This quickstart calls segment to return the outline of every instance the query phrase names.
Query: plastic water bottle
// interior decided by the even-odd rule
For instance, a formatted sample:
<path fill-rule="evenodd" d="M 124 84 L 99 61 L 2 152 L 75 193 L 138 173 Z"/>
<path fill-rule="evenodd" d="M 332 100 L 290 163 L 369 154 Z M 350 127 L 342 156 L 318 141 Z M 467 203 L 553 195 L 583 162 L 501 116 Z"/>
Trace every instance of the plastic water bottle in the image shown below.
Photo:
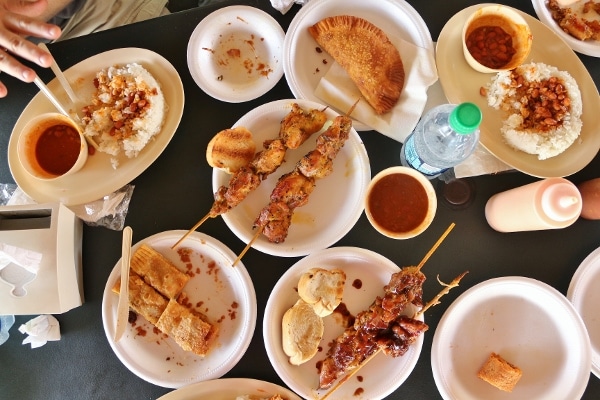
<path fill-rule="evenodd" d="M 15 321 L 15 319 L 14 315 L 0 315 L 0 345 L 4 343 L 8 339 L 9 335 L 9 329 L 11 328 Z"/>
<path fill-rule="evenodd" d="M 472 154 L 479 141 L 479 128 L 482 118 L 482 113 L 478 106 L 472 103 L 462 103 L 458 105 L 452 104 L 446 104 L 435 107 L 426 113 L 421 119 L 411 134 L 407 137 L 401 150 L 400 159 L 403 166 L 410 167 L 422 173 L 430 179 L 434 179 L 447 170 L 462 162 Z"/>

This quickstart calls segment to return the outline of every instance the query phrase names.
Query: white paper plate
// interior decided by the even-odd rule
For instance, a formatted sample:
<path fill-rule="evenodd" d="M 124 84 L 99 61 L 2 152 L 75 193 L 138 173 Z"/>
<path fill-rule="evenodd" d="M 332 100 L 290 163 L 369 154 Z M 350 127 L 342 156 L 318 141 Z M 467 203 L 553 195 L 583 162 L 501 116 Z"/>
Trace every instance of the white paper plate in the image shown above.
<path fill-rule="evenodd" d="M 552 17 L 550 11 L 546 5 L 547 0 L 532 0 L 533 7 L 539 19 L 553 31 L 574 50 L 580 53 L 595 57 L 600 57 L 600 42 L 591 40 L 587 41 L 582 41 L 575 38 L 562 30 L 557 23 Z"/>
<path fill-rule="evenodd" d="M 203 358 L 181 349 L 172 339 L 161 333 L 151 324 L 139 315 L 134 326 L 129 323 L 120 342 L 114 342 L 118 295 L 111 291 L 120 275 L 120 259 L 116 264 L 107 281 L 103 297 L 102 314 L 105 333 L 114 352 L 127 368 L 142 379 L 159 386 L 177 388 L 201 381 L 219 378 L 233 368 L 247 350 L 253 335 L 256 323 L 257 309 L 254 287 L 246 269 L 240 261 L 232 268 L 236 255 L 218 240 L 195 231 L 175 251 L 170 248 L 186 232 L 177 230 L 159 233 L 143 240 L 132 247 L 132 253 L 143 243 L 150 245 L 170 260 L 181 270 L 193 274 L 184 288 L 192 303 L 214 323 L 218 321 L 219 331 L 217 340 L 210 352 Z M 191 249 L 189 260 L 178 252 L 183 249 Z"/>
<path fill-rule="evenodd" d="M 196 383 L 176 390 L 161 397 L 157 400 L 197 400 L 201 399 L 220 400 L 235 400 L 236 396 L 249 395 L 264 397 L 269 397 L 278 394 L 289 400 L 301 400 L 296 394 L 287 389 L 269 382 L 251 379 L 237 378 L 227 378 Z"/>
<path fill-rule="evenodd" d="M 464 23 L 469 15 L 486 4 L 481 4 L 466 8 L 453 16 L 444 26 L 437 41 L 436 56 L 440 83 L 449 102 L 458 103 L 469 101 L 479 105 L 483 114 L 480 142 L 491 154 L 510 166 L 524 173 L 541 178 L 569 176 L 581 170 L 593 160 L 600 148 L 600 136 L 596 132 L 596 128 L 600 123 L 600 97 L 595 84 L 587 69 L 576 54 L 551 30 L 535 18 L 521 11 L 515 9 L 527 22 L 533 34 L 532 51 L 525 62 L 542 62 L 556 67 L 560 70 L 569 72 L 577 82 L 582 95 L 583 107 L 582 119 L 583 129 L 577 141 L 565 151 L 557 156 L 544 160 L 539 160 L 537 156 L 516 150 L 507 144 L 500 131 L 504 116 L 503 112 L 488 106 L 486 98 L 479 94 L 480 88 L 491 81 L 493 74 L 480 73 L 472 69 L 465 60 L 462 48 L 461 36 Z"/>
<path fill-rule="evenodd" d="M 38 93 L 26 107 L 14 126 L 8 145 L 8 161 L 12 176 L 21 189 L 38 203 L 51 202 L 61 202 L 66 205 L 78 205 L 97 200 L 129 183 L 139 175 L 157 159 L 170 141 L 178 127 L 184 109 L 184 89 L 179 74 L 170 62 L 158 54 L 145 49 L 135 48 L 121 48 L 101 53 L 80 62 L 65 71 L 65 75 L 82 100 L 91 98 L 94 90 L 93 81 L 97 73 L 102 69 L 116 64 L 139 63 L 151 73 L 161 85 L 168 108 L 162 130 L 140 153 L 136 158 L 129 159 L 124 156 L 120 157 L 119 168 L 113 169 L 111 163 L 111 156 L 98 152 L 89 157 L 83 168 L 75 174 L 51 181 L 42 181 L 32 178 L 20 164 L 16 150 L 19 135 L 24 126 L 32 117 L 41 113 L 57 111 L 43 93 Z M 57 79 L 53 79 L 47 86 L 65 104 L 71 103 L 61 87 Z"/>
<path fill-rule="evenodd" d="M 283 76 L 283 68 L 281 59 L 284 37 L 284 31 L 275 19 L 265 12 L 257 8 L 248 6 L 228 6 L 220 9 L 210 14 L 199 23 L 193 32 L 188 43 L 187 60 L 189 70 L 195 82 L 204 92 L 221 101 L 236 103 L 252 100 L 268 92 Z"/>
<path fill-rule="evenodd" d="M 273 289 L 267 302 L 263 323 L 263 332 L 266 351 L 272 365 L 279 376 L 290 388 L 304 398 L 314 398 L 322 396 L 327 391 L 316 391 L 319 381 L 316 363 L 324 359 L 329 348 L 328 343 L 345 330 L 336 317 L 336 313 L 324 318 L 325 330 L 320 346 L 321 351 L 311 360 L 300 366 L 291 365 L 282 348 L 282 339 L 281 322 L 284 314 L 298 299 L 297 287 L 301 274 L 314 267 L 329 269 L 338 268 L 346 272 L 346 282 L 342 301 L 353 316 L 368 308 L 377 296 L 384 293 L 383 287 L 388 283 L 392 274 L 401 270 L 398 266 L 388 259 L 369 250 L 351 247 L 338 247 L 315 252 L 299 261 L 284 273 Z M 360 388 L 364 390 L 362 398 L 373 400 L 383 399 L 399 387 L 409 376 L 417 362 L 422 348 L 424 336 L 422 334 L 403 356 L 395 358 L 380 353 L 364 366 L 357 375 L 363 377 L 361 382 L 355 377 L 341 385 L 328 399 L 347 399 L 356 398 L 355 391 Z M 414 313 L 417 309 L 412 305 L 407 312 Z"/>
<path fill-rule="evenodd" d="M 600 247 L 586 257 L 577 270 L 572 279 L 567 293 L 567 297 L 572 303 L 582 318 L 586 326 L 591 343 L 592 353 L 592 372 L 600 379 L 600 321 L 598 318 L 598 307 L 600 304 Z"/>
<path fill-rule="evenodd" d="M 521 399 L 579 399 L 583 394 L 590 376 L 591 357 L 590 342 L 583 322 L 570 302 L 557 290 L 539 281 L 522 277 L 503 277 L 488 280 L 469 289 L 450 305 L 438 324 L 433 340 L 431 358 L 434 379 L 443 398 L 464 400 L 475 399 L 506 399 L 509 394 L 498 389 L 477 377 L 477 372 L 493 351 L 521 369 L 523 374 L 510 396 Z"/>
<path fill-rule="evenodd" d="M 288 257 L 303 256 L 313 251 L 331 246 L 349 232 L 361 215 L 364 208 L 364 199 L 371 174 L 369 162 L 365 147 L 356 131 L 352 129 L 349 138 L 334 161 L 333 172 L 328 176 L 316 181 L 316 186 L 307 204 L 295 210 L 288 236 L 284 242 L 279 244 L 271 243 L 262 235 L 253 243 L 252 248 L 268 254 Z M 316 133 L 297 149 L 287 151 L 284 164 L 275 172 L 268 176 L 266 180 L 239 205 L 223 215 L 224 221 L 237 237 L 248 244 L 256 233 L 252 226 L 259 213 L 269 202 L 269 197 L 279 177 L 293 169 L 298 160 L 314 148 L 319 133 Z M 235 123 L 234 126 L 244 126 L 252 132 L 257 149 L 261 147 L 264 140 L 277 138 L 281 120 L 290 112 L 293 102 L 306 109 L 324 109 L 324 105 L 305 100 L 278 100 L 258 107 L 248 113 Z M 213 193 L 222 185 L 227 186 L 231 176 L 217 169 L 213 169 Z M 327 108 L 328 118 L 332 120 L 339 114 Z"/>
<path fill-rule="evenodd" d="M 432 39 L 426 23 L 411 5 L 402 0 L 379 0 L 375 1 L 353 0 L 312 0 L 301 8 L 290 24 L 285 37 L 283 55 L 285 77 L 294 96 L 299 99 L 306 99 L 318 102 L 322 101 L 314 93 L 321 79 L 326 73 L 334 60 L 325 53 L 316 51 L 317 44 L 307 31 L 308 27 L 327 17 L 337 15 L 351 15 L 360 17 L 368 20 L 385 32 L 389 38 L 400 38 L 417 46 L 434 51 Z M 354 125 L 358 131 L 373 129 L 366 125 L 356 121 Z M 340 114 L 348 110 L 338 110 Z M 416 117 L 414 125 L 419 121 Z M 428 91 L 426 86 L 423 91 Z"/>

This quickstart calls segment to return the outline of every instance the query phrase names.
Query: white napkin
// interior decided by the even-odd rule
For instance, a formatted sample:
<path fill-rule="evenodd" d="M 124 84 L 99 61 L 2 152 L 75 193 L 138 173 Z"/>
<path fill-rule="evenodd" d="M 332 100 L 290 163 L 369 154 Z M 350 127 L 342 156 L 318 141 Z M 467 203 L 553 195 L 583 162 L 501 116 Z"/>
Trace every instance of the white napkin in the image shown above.
<path fill-rule="evenodd" d="M 399 38 L 390 38 L 392 42 L 401 54 L 405 73 L 405 82 L 403 91 L 397 104 L 390 112 L 382 115 L 377 115 L 372 108 L 364 99 L 358 103 L 352 114 L 354 119 L 391 138 L 401 142 L 411 133 L 421 116 L 427 100 L 427 89 L 438 80 L 437 72 L 433 49 L 422 48 Z M 361 95 L 359 90 L 340 65 L 334 62 L 329 70 L 321 79 L 315 91 L 315 95 L 341 112 L 348 111 Z"/>
<path fill-rule="evenodd" d="M 271 0 L 271 4 L 275 9 L 279 11 L 283 14 L 287 13 L 290 10 L 294 3 L 302 5 L 306 4 L 310 0 Z"/>
<path fill-rule="evenodd" d="M 26 344 L 30 343 L 32 349 L 40 347 L 44 345 L 49 341 L 57 341 L 61 338 L 59 323 L 52 315 L 41 315 L 18 327 L 20 332 L 29 336 L 23 340 L 22 344 Z"/>
<path fill-rule="evenodd" d="M 42 257 L 41 253 L 21 248 L 0 242 L 0 270 L 12 263 L 25 269 L 33 274 L 37 274 L 39 270 Z"/>

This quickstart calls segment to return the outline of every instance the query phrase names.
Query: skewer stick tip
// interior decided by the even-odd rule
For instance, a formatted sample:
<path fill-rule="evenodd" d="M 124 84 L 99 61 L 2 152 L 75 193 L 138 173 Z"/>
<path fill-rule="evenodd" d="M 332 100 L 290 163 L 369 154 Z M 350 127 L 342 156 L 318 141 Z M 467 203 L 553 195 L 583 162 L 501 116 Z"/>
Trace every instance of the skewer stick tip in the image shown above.
<path fill-rule="evenodd" d="M 182 242 L 193 232 L 197 229 L 211 216 L 210 212 L 209 212 L 191 228 L 170 248 L 174 250 L 181 242 Z"/>

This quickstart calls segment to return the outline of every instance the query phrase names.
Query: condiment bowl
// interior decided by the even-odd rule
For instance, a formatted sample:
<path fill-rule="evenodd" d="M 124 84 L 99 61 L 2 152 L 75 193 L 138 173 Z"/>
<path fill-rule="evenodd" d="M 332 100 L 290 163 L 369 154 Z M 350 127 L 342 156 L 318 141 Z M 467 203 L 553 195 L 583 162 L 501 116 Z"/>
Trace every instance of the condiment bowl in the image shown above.
<path fill-rule="evenodd" d="M 463 27 L 462 36 L 462 43 L 464 56 L 468 64 L 478 72 L 492 73 L 514 69 L 523 63 L 530 53 L 533 39 L 530 27 L 522 16 L 512 8 L 498 4 L 481 7 L 468 17 Z M 501 40 L 503 36 L 510 41 Z"/>
<path fill-rule="evenodd" d="M 54 180 L 79 171 L 87 161 L 88 153 L 87 143 L 80 127 L 76 122 L 60 113 L 44 113 L 30 120 L 21 131 L 17 145 L 18 158 L 23 167 L 32 177 L 42 180 Z"/>
<path fill-rule="evenodd" d="M 437 209 L 437 197 L 434 189 L 429 179 L 414 169 L 402 166 L 386 168 L 373 177 L 367 189 L 365 204 L 365 213 L 370 223 L 377 231 L 386 236 L 395 239 L 408 239 L 418 235 L 427 229 L 433 220 Z"/>

